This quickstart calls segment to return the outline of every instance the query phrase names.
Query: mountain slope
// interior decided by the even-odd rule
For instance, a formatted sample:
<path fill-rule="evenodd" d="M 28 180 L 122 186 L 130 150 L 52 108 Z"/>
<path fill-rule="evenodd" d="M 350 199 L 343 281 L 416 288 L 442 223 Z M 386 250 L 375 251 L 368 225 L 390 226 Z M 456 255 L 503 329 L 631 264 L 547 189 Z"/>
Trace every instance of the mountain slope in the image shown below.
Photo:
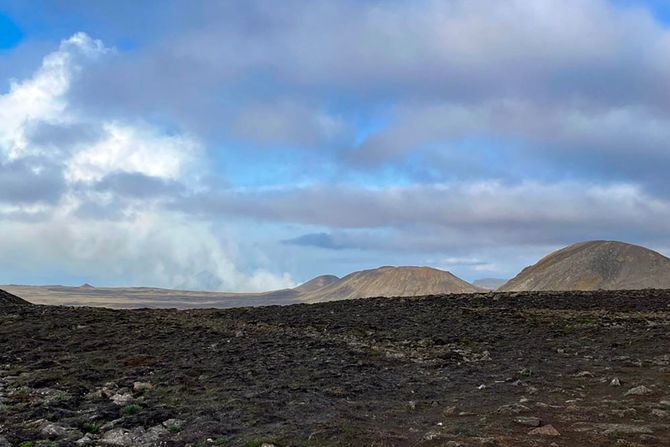
<path fill-rule="evenodd" d="M 449 272 L 427 267 L 387 267 L 356 272 L 352 273 L 333 283 L 314 291 L 302 295 L 301 300 L 309 302 L 316 302 L 382 296 L 392 297 L 401 296 L 415 296 L 450 293 L 466 293 L 482 291 L 469 283 L 455 276 Z"/>
<path fill-rule="evenodd" d="M 334 275 L 321 275 L 310 280 L 293 289 L 294 290 L 300 293 L 309 293 L 325 287 L 338 281 L 340 278 Z"/>
<path fill-rule="evenodd" d="M 0 290 L 0 306 L 11 305 L 30 305 L 30 303 L 22 299 L 3 290 Z"/>
<path fill-rule="evenodd" d="M 653 288 L 670 288 L 670 259 L 656 252 L 640 246 L 614 241 L 588 241 L 574 244 L 549 254 L 534 265 L 526 268 L 514 278 L 499 288 L 500 291 L 563 290 L 595 290 L 599 289 L 612 290 L 623 290 Z"/>

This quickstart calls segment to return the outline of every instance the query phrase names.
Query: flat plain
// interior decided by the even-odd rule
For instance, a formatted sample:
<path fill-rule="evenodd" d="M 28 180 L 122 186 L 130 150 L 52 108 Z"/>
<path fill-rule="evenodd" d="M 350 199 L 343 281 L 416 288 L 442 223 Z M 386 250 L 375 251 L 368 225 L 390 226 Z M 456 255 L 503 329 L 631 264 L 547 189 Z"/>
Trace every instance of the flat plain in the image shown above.
<path fill-rule="evenodd" d="M 292 289 L 288 289 L 258 293 L 242 293 L 197 291 L 144 287 L 76 287 L 56 285 L 46 286 L 18 285 L 2 285 L 0 289 L 24 298 L 34 304 L 74 306 L 86 306 L 122 309 L 145 308 L 173 308 L 182 309 L 205 308 L 232 308 L 236 307 L 278 305 L 300 303 L 299 294 Z"/>

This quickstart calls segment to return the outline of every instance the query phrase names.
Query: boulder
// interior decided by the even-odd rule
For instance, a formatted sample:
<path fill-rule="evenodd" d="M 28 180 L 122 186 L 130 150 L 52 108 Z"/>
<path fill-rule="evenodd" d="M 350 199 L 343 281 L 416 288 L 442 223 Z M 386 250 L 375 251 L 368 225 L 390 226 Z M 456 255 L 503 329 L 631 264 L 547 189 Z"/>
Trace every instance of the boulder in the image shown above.
<path fill-rule="evenodd" d="M 540 427 L 542 424 L 542 420 L 536 417 L 528 417 L 520 416 L 515 418 L 514 417 L 514 422 L 518 424 L 533 427 Z"/>
<path fill-rule="evenodd" d="M 551 425 L 546 425 L 541 427 L 536 428 L 528 432 L 529 435 L 534 436 L 556 437 L 560 436 L 560 432 Z"/>
<path fill-rule="evenodd" d="M 647 395 L 653 393 L 653 391 L 645 386 L 644 385 L 640 385 L 629 390 L 625 393 L 625 396 L 638 396 Z"/>

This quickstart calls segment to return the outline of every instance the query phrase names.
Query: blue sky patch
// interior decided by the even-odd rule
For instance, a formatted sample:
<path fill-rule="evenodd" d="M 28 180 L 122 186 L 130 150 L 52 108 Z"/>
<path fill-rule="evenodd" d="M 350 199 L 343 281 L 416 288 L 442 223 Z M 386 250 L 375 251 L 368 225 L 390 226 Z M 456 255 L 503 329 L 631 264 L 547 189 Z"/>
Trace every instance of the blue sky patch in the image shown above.
<path fill-rule="evenodd" d="M 24 36 L 22 31 L 15 22 L 14 22 L 6 15 L 0 13 L 0 49 L 9 49 L 13 48 L 21 42 Z"/>

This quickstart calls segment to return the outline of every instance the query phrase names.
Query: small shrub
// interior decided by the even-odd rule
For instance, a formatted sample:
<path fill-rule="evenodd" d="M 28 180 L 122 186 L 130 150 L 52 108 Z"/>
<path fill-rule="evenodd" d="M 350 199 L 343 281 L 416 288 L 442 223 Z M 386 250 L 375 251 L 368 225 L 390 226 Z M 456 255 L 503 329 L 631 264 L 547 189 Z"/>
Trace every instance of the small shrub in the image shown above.
<path fill-rule="evenodd" d="M 122 410 L 122 414 L 125 416 L 131 416 L 137 414 L 141 409 L 142 408 L 138 405 L 134 404 L 132 404 L 125 406 Z"/>
<path fill-rule="evenodd" d="M 91 422 L 84 422 L 82 425 L 82 429 L 84 433 L 97 434 L 100 432 L 101 423 Z"/>

